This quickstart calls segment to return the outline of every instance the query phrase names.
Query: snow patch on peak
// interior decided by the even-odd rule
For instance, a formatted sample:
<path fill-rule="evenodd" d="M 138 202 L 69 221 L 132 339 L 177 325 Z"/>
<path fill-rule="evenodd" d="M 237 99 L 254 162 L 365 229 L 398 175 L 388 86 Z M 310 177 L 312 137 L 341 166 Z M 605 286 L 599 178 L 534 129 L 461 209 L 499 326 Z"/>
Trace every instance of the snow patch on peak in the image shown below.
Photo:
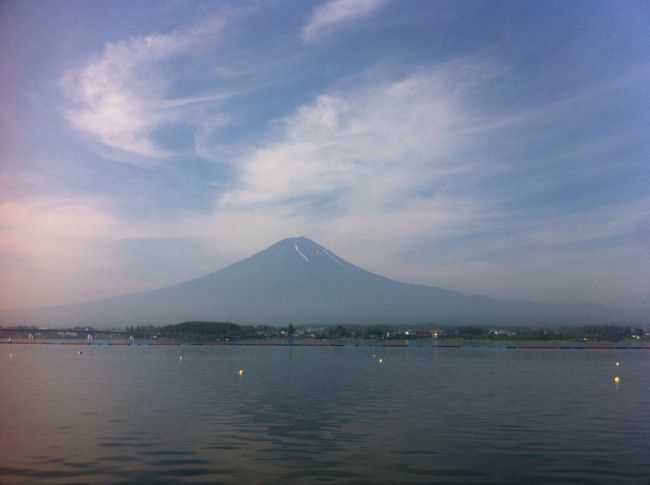
<path fill-rule="evenodd" d="M 295 240 L 293 244 L 296 251 L 300 256 L 308 262 L 310 262 L 309 258 L 302 253 L 298 246 Z"/>
<path fill-rule="evenodd" d="M 320 261 L 327 264 L 334 264 L 340 267 L 345 268 L 349 263 L 336 255 L 326 248 L 316 243 L 303 235 L 298 237 L 289 237 L 284 239 L 280 242 L 285 250 L 295 251 L 299 256 L 307 262 L 316 264 Z"/>
<path fill-rule="evenodd" d="M 343 266 L 342 262 L 328 250 L 324 248 L 323 247 L 324 252 L 336 263 L 340 266 Z"/>

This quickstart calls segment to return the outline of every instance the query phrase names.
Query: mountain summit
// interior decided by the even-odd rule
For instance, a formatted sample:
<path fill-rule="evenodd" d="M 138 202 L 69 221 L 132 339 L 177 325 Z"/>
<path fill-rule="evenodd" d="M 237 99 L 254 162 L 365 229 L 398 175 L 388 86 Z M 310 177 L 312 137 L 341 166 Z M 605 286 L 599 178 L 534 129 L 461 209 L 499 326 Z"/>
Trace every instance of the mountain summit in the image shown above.
<path fill-rule="evenodd" d="M 302 236 L 283 239 L 266 249 L 235 265 L 246 262 L 260 265 L 260 269 L 269 265 L 282 265 L 278 269 L 285 273 L 290 269 L 316 272 L 317 271 L 327 271 L 336 268 L 343 268 L 343 270 L 337 269 L 338 272 L 355 267 L 326 248 L 317 244 L 308 238 Z"/>
<path fill-rule="evenodd" d="M 308 238 L 301 236 L 302 237 L 287 238 L 280 241 L 258 255 L 261 255 L 267 252 L 273 252 L 282 253 L 286 252 L 288 247 L 290 254 L 292 249 L 302 262 L 318 265 L 335 265 L 341 267 L 350 264 L 327 249 L 317 244 Z"/>
<path fill-rule="evenodd" d="M 13 310 L 0 313 L 0 322 L 7 324 L 26 324 L 116 326 L 146 324 L 166 324 L 189 320 L 231 321 L 244 324 L 380 324 L 406 324 L 433 323 L 441 325 L 466 324 L 573 324 L 610 322 L 625 319 L 617 311 L 598 305 L 557 305 L 519 301 L 495 300 L 480 296 L 469 296 L 453 291 L 428 286 L 403 283 L 369 272 L 348 262 L 331 251 L 305 237 L 284 239 L 250 257 L 207 275 L 162 289 L 79 304 L 33 309 Z"/>

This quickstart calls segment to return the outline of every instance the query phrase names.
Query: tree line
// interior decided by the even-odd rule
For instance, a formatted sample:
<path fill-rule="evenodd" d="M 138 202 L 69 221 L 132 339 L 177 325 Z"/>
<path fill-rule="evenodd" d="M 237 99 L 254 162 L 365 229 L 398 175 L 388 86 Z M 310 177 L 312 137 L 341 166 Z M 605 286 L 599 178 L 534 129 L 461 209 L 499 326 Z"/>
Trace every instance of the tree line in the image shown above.
<path fill-rule="evenodd" d="M 241 325 L 229 322 L 188 321 L 177 324 L 161 326 L 128 326 L 124 331 L 136 335 L 166 339 L 202 341 L 215 340 L 286 338 L 325 339 L 376 339 L 405 340 L 438 338 L 443 339 L 532 340 L 573 340 L 616 341 L 646 338 L 643 329 L 626 326 L 608 325 L 590 325 L 552 329 L 547 328 L 511 327 L 460 326 L 438 327 L 418 325 L 410 328 L 406 326 L 374 325 L 327 325 L 317 328 L 290 324 L 286 326 L 277 327 L 266 325 Z"/>

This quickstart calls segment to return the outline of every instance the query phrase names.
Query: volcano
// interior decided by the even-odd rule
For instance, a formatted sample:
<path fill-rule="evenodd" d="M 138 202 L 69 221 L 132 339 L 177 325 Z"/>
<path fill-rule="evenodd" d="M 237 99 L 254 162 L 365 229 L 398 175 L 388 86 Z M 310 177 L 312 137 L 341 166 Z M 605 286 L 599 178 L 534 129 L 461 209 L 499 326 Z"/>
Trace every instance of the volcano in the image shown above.
<path fill-rule="evenodd" d="M 30 309 L 9 310 L 0 313 L 0 321 L 4 324 L 39 324 L 69 326 L 117 327 L 127 325 L 160 325 L 191 320 L 228 321 L 244 324 L 268 324 L 272 325 L 301 324 L 318 325 L 337 324 L 536 325 L 569 325 L 602 323 L 626 320 L 619 311 L 598 304 L 560 305 L 522 301 L 495 300 L 482 296 L 471 296 L 445 289 L 396 281 L 365 270 L 347 261 L 328 249 L 304 237 L 284 239 L 246 259 L 196 279 L 156 290 L 83 303 Z"/>

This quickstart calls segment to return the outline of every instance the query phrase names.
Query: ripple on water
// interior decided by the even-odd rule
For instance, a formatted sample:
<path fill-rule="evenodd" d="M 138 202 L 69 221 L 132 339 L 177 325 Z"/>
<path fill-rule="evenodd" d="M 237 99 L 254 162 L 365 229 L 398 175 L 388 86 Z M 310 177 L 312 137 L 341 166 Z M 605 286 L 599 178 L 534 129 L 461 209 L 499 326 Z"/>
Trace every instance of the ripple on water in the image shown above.
<path fill-rule="evenodd" d="M 3 397 L 3 409 L 14 423 L 12 447 L 0 449 L 0 476 L 8 482 L 176 483 L 180 481 L 215 482 L 437 482 L 446 483 L 563 481 L 568 482 L 642 482 L 650 472 L 650 455 L 646 452 L 650 428 L 645 422 L 650 382 L 650 354 L 631 354 L 625 364 L 625 386 L 614 388 L 601 369 L 611 365 L 611 355 L 545 353 L 538 355 L 486 350 L 450 354 L 431 350 L 381 350 L 389 365 L 377 366 L 364 350 L 342 348 L 325 350 L 187 347 L 187 365 L 180 366 L 170 349 L 114 349 L 94 356 L 99 365 L 70 374 L 70 359 L 55 349 L 34 350 L 29 369 L 13 366 L 24 374 L 16 382 L 40 383 Z M 47 402 L 47 420 L 36 426 L 44 411 L 32 403 Z M 247 379 L 241 380 L 232 369 L 247 368 Z M 83 393 L 83 399 L 70 400 L 70 394 Z"/>

